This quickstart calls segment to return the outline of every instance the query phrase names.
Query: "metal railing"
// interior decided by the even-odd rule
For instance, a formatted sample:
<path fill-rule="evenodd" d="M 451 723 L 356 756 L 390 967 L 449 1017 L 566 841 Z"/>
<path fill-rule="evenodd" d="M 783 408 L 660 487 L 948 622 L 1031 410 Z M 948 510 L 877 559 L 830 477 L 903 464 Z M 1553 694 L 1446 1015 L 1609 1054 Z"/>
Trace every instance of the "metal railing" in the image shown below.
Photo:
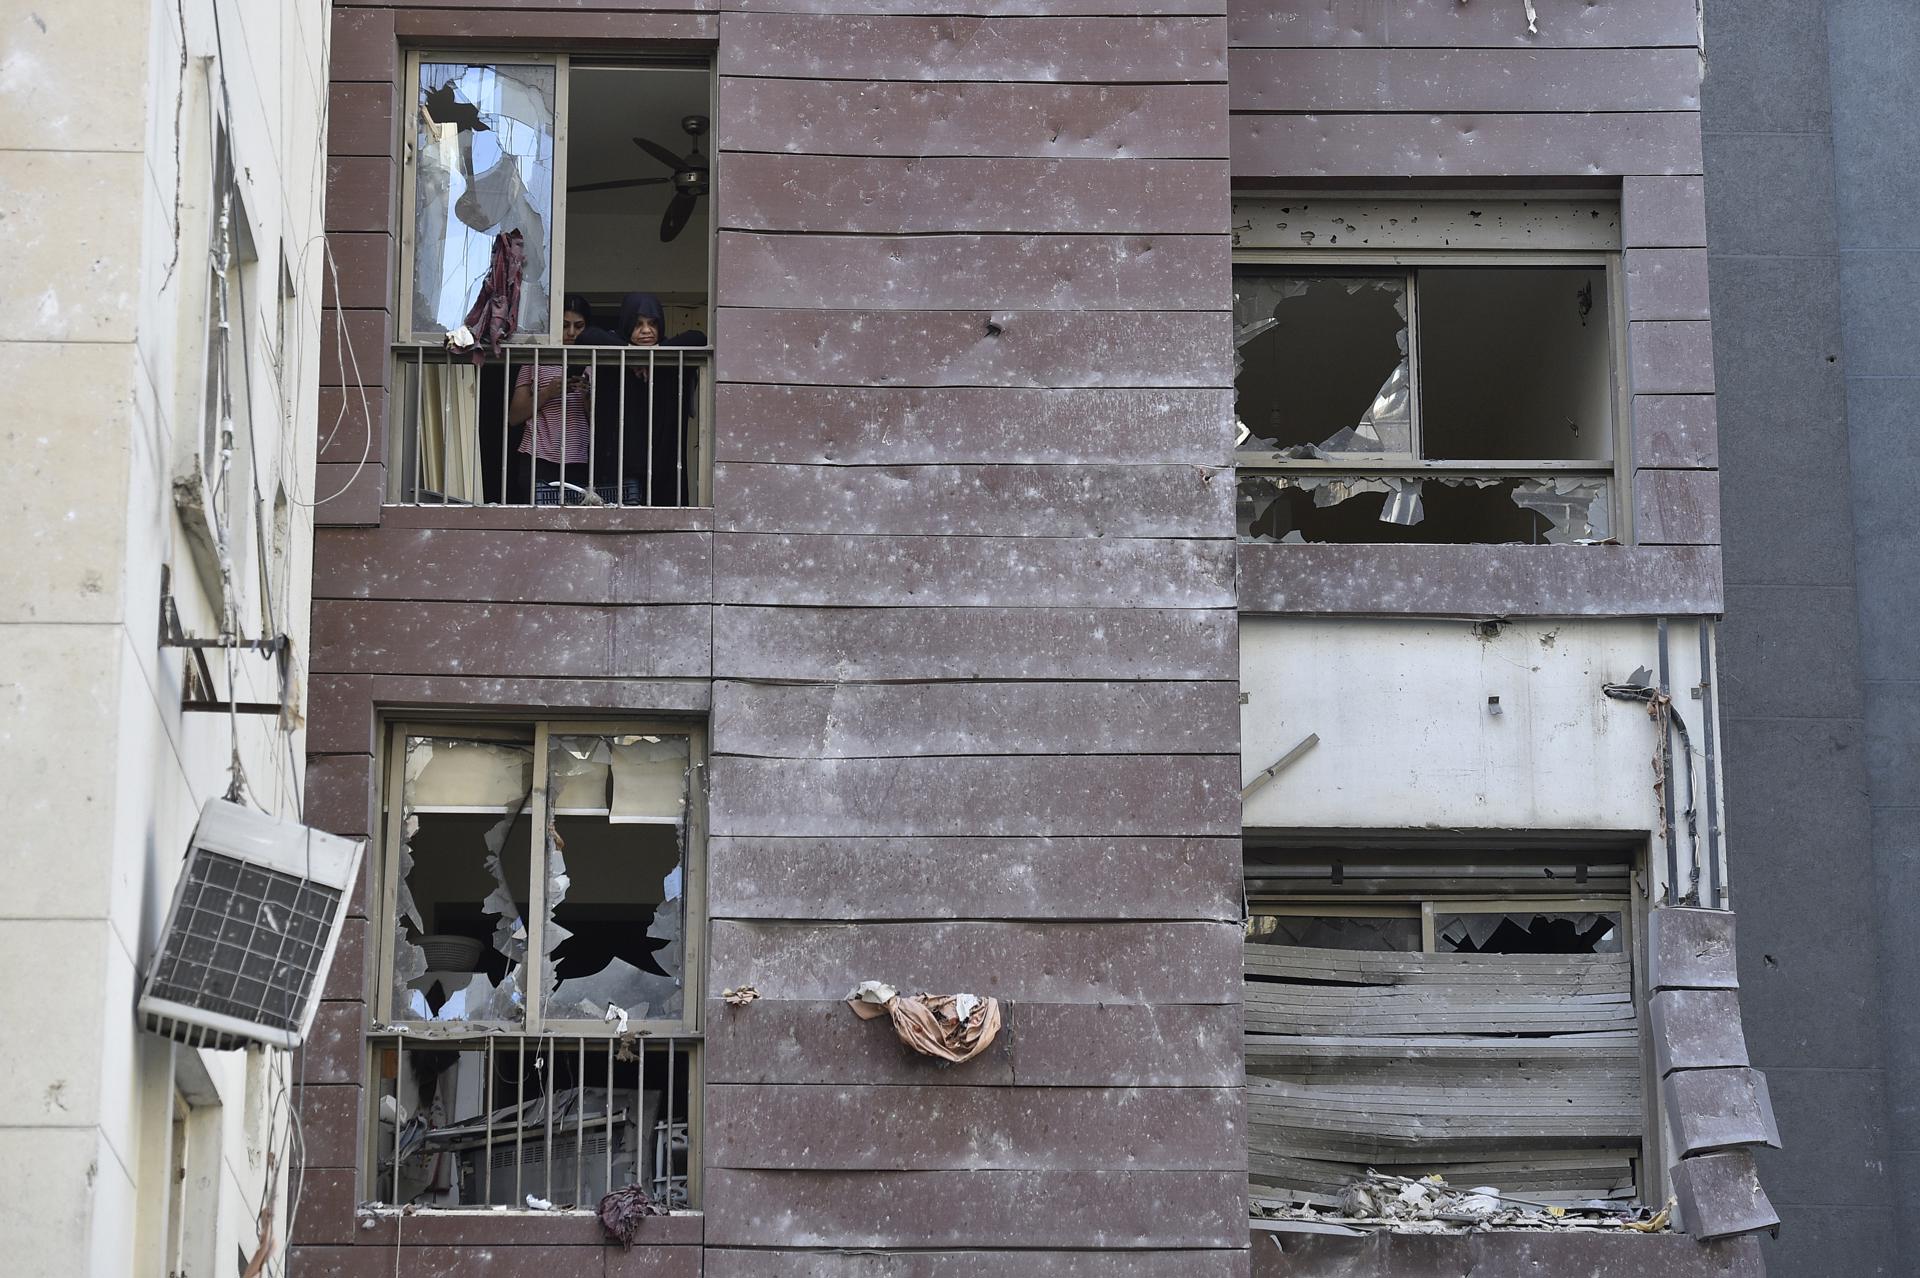
<path fill-rule="evenodd" d="M 394 347 L 389 412 L 389 505 L 452 505 L 667 507 L 700 504 L 704 487 L 703 458 L 712 348 L 514 345 L 476 363 L 472 354 L 421 342 Z"/>
<path fill-rule="evenodd" d="M 371 1038 L 378 1090 L 373 1147 L 375 1197 L 384 1205 L 452 1209 L 593 1210 L 609 1190 L 638 1183 L 662 1208 L 696 1206 L 697 1188 L 691 1144 L 698 1119 L 689 1111 L 698 1098 L 697 1037 L 628 1035 L 618 1038 L 549 1034 L 447 1039 L 410 1035 L 384 1035 Z"/>

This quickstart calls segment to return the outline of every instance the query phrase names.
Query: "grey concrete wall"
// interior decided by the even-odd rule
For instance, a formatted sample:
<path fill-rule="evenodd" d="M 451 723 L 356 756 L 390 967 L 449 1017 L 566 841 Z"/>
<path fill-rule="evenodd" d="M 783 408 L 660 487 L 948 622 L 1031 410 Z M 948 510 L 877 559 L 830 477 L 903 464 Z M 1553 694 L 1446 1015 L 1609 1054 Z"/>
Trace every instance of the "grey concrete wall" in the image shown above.
<path fill-rule="evenodd" d="M 1914 908 L 1920 893 L 1920 684 L 1920 580 L 1912 570 L 1920 549 L 1920 512 L 1910 491 L 1920 471 L 1920 315 L 1913 300 L 1920 279 L 1920 11 L 1908 0 L 1828 0 L 1827 11 L 1845 393 L 1852 464 L 1853 523 L 1875 896 L 1878 903 L 1888 1115 L 1889 1186 L 1899 1230 L 1899 1255 L 1912 1257 L 1920 1237 L 1920 1003 L 1911 994 L 1920 978 Z"/>
<path fill-rule="evenodd" d="M 1911 308 L 1900 291 L 1920 257 L 1850 252 L 1856 244 L 1915 244 L 1896 184 L 1920 182 L 1911 172 L 1871 179 L 1890 126 L 1914 130 L 1917 116 L 1891 105 L 1887 34 L 1902 0 L 1706 0 L 1705 164 L 1723 491 L 1726 591 L 1722 684 L 1732 877 L 1741 924 L 1741 990 L 1753 1062 L 1768 1072 L 1786 1149 L 1763 1158 L 1762 1177 L 1784 1223 L 1767 1263 L 1775 1277 L 1901 1274 L 1888 1124 L 1889 1060 L 1912 1059 L 1912 1051 L 1888 1050 L 1885 992 L 1905 988 L 1898 971 L 1884 964 L 1878 923 L 1904 913 L 1896 877 L 1878 872 L 1900 812 L 1874 801 L 1899 770 L 1880 704 L 1907 685 L 1886 683 L 1899 656 L 1893 601 L 1899 562 L 1869 525 L 1903 515 L 1892 507 L 1915 453 L 1897 395 L 1916 386 L 1879 375 L 1914 364 Z M 1864 553 L 1855 572 L 1856 494 Z"/>

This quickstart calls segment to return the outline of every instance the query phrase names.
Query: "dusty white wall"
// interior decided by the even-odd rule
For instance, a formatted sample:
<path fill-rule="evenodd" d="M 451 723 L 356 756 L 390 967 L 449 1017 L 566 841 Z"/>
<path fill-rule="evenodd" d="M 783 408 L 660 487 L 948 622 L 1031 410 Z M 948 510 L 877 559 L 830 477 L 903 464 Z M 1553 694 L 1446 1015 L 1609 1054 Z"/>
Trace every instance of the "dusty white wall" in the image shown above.
<path fill-rule="evenodd" d="M 1658 736 L 1644 705 L 1607 699 L 1602 684 L 1627 681 L 1638 666 L 1658 672 L 1657 625 L 1650 619 L 1530 621 L 1504 625 L 1495 634 L 1466 620 L 1244 618 L 1241 624 L 1243 781 L 1249 781 L 1312 732 L 1320 742 L 1247 799 L 1245 826 L 1278 829 L 1434 829 L 1637 832 L 1648 835 L 1656 883 L 1664 883 L 1663 821 L 1652 765 Z M 1697 752 L 1705 755 L 1703 704 L 1690 691 L 1701 681 L 1697 622 L 1682 619 L 1669 624 L 1670 685 Z M 1707 831 L 1704 756 L 1695 759 L 1702 843 Z M 1683 831 L 1677 842 L 1685 865 L 1691 857 Z M 1676 771 L 1676 794 L 1684 805 L 1686 785 Z M 1487 699 L 1496 695 L 1502 713 L 1491 714 Z"/>
<path fill-rule="evenodd" d="M 225 717 L 180 712 L 185 654 L 157 644 L 161 567 L 168 564 L 187 630 L 215 634 L 221 611 L 193 568 L 171 491 L 179 433 L 197 430 L 201 398 L 212 92 L 224 68 L 233 151 L 257 262 L 246 280 L 251 343 L 231 361 L 237 394 L 251 381 L 256 474 L 236 477 L 264 499 L 270 541 L 275 491 L 288 490 L 287 591 L 268 618 L 251 572 L 240 592 L 245 634 L 285 629 L 304 663 L 312 489 L 320 256 L 304 250 L 319 225 L 324 149 L 326 6 L 294 0 L 220 0 L 217 41 L 213 0 L 100 0 L 83 6 L 0 1 L 0 242 L 9 259 L 8 305 L 0 309 L 0 373 L 14 406 L 0 424 L 0 738 L 0 803 L 13 819 L 0 848 L 0 959 L 11 976 L 0 988 L 0 1176 L 10 1275 L 160 1274 L 166 1195 L 163 1181 L 175 1089 L 197 1100 L 193 1192 L 202 1206 L 188 1232 L 190 1272 L 224 1272 L 253 1241 L 270 1143 L 285 1144 L 284 1106 L 274 1100 L 286 1057 L 188 1052 L 137 1031 L 133 1008 L 139 972 L 162 923 L 185 842 L 202 801 L 225 791 L 231 742 Z M 301 745 L 280 735 L 272 717 L 242 716 L 239 745 L 253 796 L 270 809 L 292 813 Z M 241 657 L 241 699 L 278 699 L 269 664 Z M 281 311 L 282 256 L 294 273 L 294 299 Z"/>

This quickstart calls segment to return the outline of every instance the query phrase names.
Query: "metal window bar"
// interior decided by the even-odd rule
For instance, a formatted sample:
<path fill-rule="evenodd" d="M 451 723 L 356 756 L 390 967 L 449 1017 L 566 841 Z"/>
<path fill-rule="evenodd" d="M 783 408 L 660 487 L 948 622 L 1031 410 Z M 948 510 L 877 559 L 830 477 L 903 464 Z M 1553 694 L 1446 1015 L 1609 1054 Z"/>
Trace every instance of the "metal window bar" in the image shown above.
<path fill-rule="evenodd" d="M 694 504 L 699 495 L 689 451 L 705 413 L 698 380 L 711 364 L 712 348 L 515 345 L 482 362 L 473 378 L 458 375 L 472 366 L 469 355 L 430 342 L 395 346 L 395 383 L 404 392 L 395 396 L 392 503 L 415 505 L 537 505 L 682 506 Z M 514 393 L 524 375 L 531 402 L 528 421 L 512 422 Z M 557 439 L 542 439 L 539 424 L 543 411 L 558 414 Z M 634 416 L 634 441 L 647 455 L 629 460 L 626 448 L 629 409 Z M 583 464 L 563 460 L 578 446 L 583 423 L 589 439 Z M 513 482 L 522 444 L 529 443 L 524 486 Z M 549 403 L 541 403 L 542 379 L 560 378 Z M 543 442 L 562 459 L 557 463 L 540 458 Z M 584 389 L 571 393 L 568 378 L 584 374 Z M 663 375 L 676 379 L 669 395 L 658 380 Z M 659 449 L 670 443 L 674 454 L 670 467 Z M 644 416 L 630 396 L 645 396 Z M 617 391 L 607 391 L 606 376 L 616 378 Z"/>
<path fill-rule="evenodd" d="M 665 1206 L 692 1206 L 691 1126 L 677 1092 L 693 1083 L 698 1034 L 618 1038 L 550 1033 L 453 1038 L 430 1035 L 384 1035 L 374 1038 L 375 1058 L 393 1063 L 391 1093 L 378 1089 L 379 1121 L 394 1123 L 391 1139 L 376 1140 L 375 1180 L 388 1204 L 450 1209 L 525 1209 L 530 1195 L 565 1209 L 592 1210 L 606 1190 L 635 1182 Z M 499 1109 L 505 1067 L 513 1069 L 513 1102 Z M 529 1052 L 536 1079 L 528 1087 Z M 513 1162 L 512 1181 L 506 1180 L 506 1160 Z"/>

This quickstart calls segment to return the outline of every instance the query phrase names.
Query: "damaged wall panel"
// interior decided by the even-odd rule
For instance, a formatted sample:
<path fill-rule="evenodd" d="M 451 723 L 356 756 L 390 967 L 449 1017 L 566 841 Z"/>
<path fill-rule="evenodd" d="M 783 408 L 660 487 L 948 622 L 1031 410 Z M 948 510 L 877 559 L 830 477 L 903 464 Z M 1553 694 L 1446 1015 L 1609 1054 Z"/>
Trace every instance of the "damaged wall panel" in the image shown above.
<path fill-rule="evenodd" d="M 1235 683 L 1152 682 L 996 683 L 833 685 L 761 684 L 724 680 L 715 684 L 714 727 L 728 735 L 730 754 L 802 759 L 1028 754 L 1038 755 L 1214 753 L 1223 737 L 1237 730 L 1238 698 Z"/>
<path fill-rule="evenodd" d="M 871 1248 L 874 1273 L 942 1273 L 925 1248 L 969 1248 L 968 1270 L 1159 1275 L 1167 1248 L 1192 1248 L 1171 1273 L 1234 1271 L 1244 1261 L 1244 1172 L 1239 1139 L 1235 723 L 1229 288 L 1224 10 L 1216 5 L 971 5 L 1047 18 L 818 14 L 880 7 L 776 0 L 785 13 L 723 14 L 717 143 L 730 179 L 716 190 L 721 259 L 716 451 L 724 546 L 716 558 L 713 857 L 711 980 L 761 996 L 710 1015 L 708 1218 L 730 1259 L 792 1273 L 837 1272 L 820 1248 Z M 855 982 L 879 979 L 906 991 L 966 992 L 1001 1000 L 1002 1032 L 978 1059 L 940 1069 L 840 1003 Z"/>
<path fill-rule="evenodd" d="M 1204 538 L 1229 522 L 1236 497 L 1233 472 L 1225 468 L 1187 465 L 972 465 L 835 467 L 722 462 L 715 465 L 713 483 L 721 527 L 728 532 L 998 536 Z"/>
<path fill-rule="evenodd" d="M 712 832 L 716 835 L 1221 835 L 1237 834 L 1240 824 L 1221 794 L 1239 798 L 1239 759 L 1232 754 L 1189 755 L 1061 756 L 862 759 L 758 759 L 718 754 L 711 763 Z"/>
<path fill-rule="evenodd" d="M 845 1252 L 783 1253 L 717 1248 L 706 1252 L 706 1278 L 1248 1278 L 1246 1251 L 1001 1251 L 928 1251 L 882 1255 Z"/>
<path fill-rule="evenodd" d="M 1211 233 L 1219 227 L 1226 166 L 1224 160 L 1074 158 L 1062 159 L 841 157 L 741 154 L 728 165 L 730 229 L 785 232 L 831 230 L 901 234 L 940 232 Z"/>
<path fill-rule="evenodd" d="M 727 423 L 714 442 L 721 461 L 783 462 L 821 466 L 961 463 L 979 464 L 1182 463 L 1224 466 L 1231 451 L 1232 394 L 1223 377 L 1220 389 L 1029 389 L 969 388 L 918 390 L 749 385 L 722 380 L 716 389 L 717 415 Z"/>
<path fill-rule="evenodd" d="M 1699 109 L 1699 61 L 1694 49 L 1496 49 L 1390 48 L 1237 49 L 1230 55 L 1232 109 L 1236 112 L 1404 112 L 1691 111 Z"/>
<path fill-rule="evenodd" d="M 719 81 L 717 122 L 721 147 L 743 154 L 759 152 L 855 156 L 1089 158 L 1226 158 L 1229 144 L 1223 94 L 1213 85 L 996 83 L 767 79 L 723 75 Z"/>
<path fill-rule="evenodd" d="M 1219 385 L 1230 351 L 1228 317 L 1217 314 L 995 310 L 860 311 L 840 317 L 824 330 L 817 312 L 728 307 L 718 311 L 716 342 L 722 375 L 741 382 L 859 386 L 1204 387 Z"/>
<path fill-rule="evenodd" d="M 1231 607 L 1234 601 L 1234 552 L 1226 540 L 1009 537 L 857 537 L 716 533 L 713 590 L 714 603 L 826 607 L 915 606 L 1106 608 L 1112 607 L 1205 609 Z"/>
<path fill-rule="evenodd" d="M 862 1173 L 748 1171 L 714 1168 L 707 1177 L 708 1243 L 717 1246 L 768 1247 L 789 1250 L 825 1248 L 934 1248 L 1231 1249 L 1243 1255 L 1247 1234 L 1244 1173 L 1142 1170 L 870 1172 Z"/>
<path fill-rule="evenodd" d="M 1267 0 L 1230 0 L 1227 6 L 1232 47 L 1471 47 L 1604 48 L 1695 47 L 1698 39 L 1697 11 L 1691 0 L 1535 0 L 1538 31 L 1530 31 L 1524 14 L 1517 21 L 1510 6 L 1453 0 L 1368 0 L 1345 4 L 1275 4 Z"/>
<path fill-rule="evenodd" d="M 1567 175 L 1600 177 L 1700 173 L 1702 161 L 1697 115 L 1692 112 L 1649 113 L 1378 115 L 1235 115 L 1232 124 L 1233 173 L 1236 179 L 1468 177 L 1488 182 Z"/>
<path fill-rule="evenodd" d="M 959 1067 L 929 1069 L 926 1060 L 901 1044 L 896 1036 L 849 1015 L 844 1000 L 759 1001 L 749 1015 L 714 999 L 707 1026 L 707 1078 L 713 1083 L 870 1085 L 887 1084 L 929 1087 L 1020 1085 L 1029 1087 L 1138 1088 L 1238 1088 L 1242 1080 L 1240 1008 L 1230 1004 L 1135 1004 L 1004 1001 L 1002 1034 L 984 1053 Z"/>
<path fill-rule="evenodd" d="M 713 911 L 737 918 L 782 919 L 817 911 L 824 917 L 848 919 L 941 918 L 1086 918 L 1091 919 L 1238 918 L 1241 899 L 1223 873 L 1237 863 L 1238 843 L 1232 838 L 1094 837 L 1057 836 L 932 838 L 718 836 L 709 843 Z M 951 869 L 965 864 L 965 877 L 956 881 Z"/>
<path fill-rule="evenodd" d="M 726 1085 L 714 1083 L 708 1093 L 716 1115 L 708 1125 L 708 1157 L 721 1165 L 745 1169 L 903 1171 L 990 1169 L 1081 1171 L 1123 1167 L 1217 1171 L 1238 1170 L 1243 1158 L 1242 1100 L 1236 1090 L 1215 1087 L 1179 1088 L 949 1086 L 930 1089 L 916 1099 L 918 1139 L 902 1143 L 895 1128 L 894 1097 L 881 1086 Z"/>

